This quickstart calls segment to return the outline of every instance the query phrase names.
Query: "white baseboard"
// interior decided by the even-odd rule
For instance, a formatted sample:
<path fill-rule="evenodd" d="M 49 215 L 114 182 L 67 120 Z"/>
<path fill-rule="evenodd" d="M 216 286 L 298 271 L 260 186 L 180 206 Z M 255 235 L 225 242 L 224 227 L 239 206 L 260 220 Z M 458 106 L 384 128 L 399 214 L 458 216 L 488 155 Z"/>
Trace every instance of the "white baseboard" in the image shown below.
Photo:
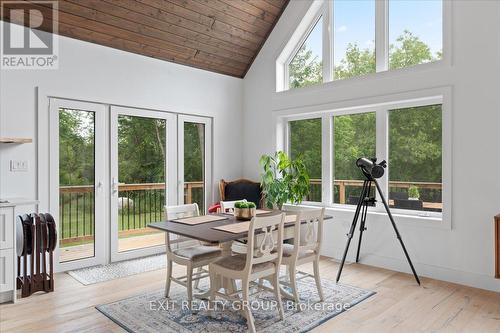
<path fill-rule="evenodd" d="M 419 263 L 413 263 L 419 276 L 455 283 L 472 287 L 498 292 L 500 292 L 500 279 L 497 279 L 492 276 L 457 270 L 431 265 Z M 383 268 L 406 273 L 412 274 L 410 267 L 405 259 L 398 259 L 371 254 L 363 254 L 360 259 L 360 263 L 371 266 Z M 340 261 L 341 259 L 334 255 L 334 253 L 343 253 L 344 248 L 339 248 L 334 250 L 330 249 L 321 254 L 327 257 Z M 348 256 L 349 261 L 353 259 L 352 257 Z"/>

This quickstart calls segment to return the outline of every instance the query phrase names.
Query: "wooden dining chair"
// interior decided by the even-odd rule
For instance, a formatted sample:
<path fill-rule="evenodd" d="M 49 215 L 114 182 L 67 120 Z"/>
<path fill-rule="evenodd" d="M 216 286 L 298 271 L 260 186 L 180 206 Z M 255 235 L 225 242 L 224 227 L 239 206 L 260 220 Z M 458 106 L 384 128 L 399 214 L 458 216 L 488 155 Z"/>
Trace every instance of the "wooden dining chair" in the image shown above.
<path fill-rule="evenodd" d="M 283 320 L 284 316 L 283 306 L 281 300 L 279 281 L 280 263 L 281 263 L 284 232 L 284 224 L 285 214 L 280 214 L 263 217 L 255 217 L 251 220 L 248 233 L 248 252 L 245 254 L 239 254 L 221 258 L 209 264 L 209 268 L 211 285 L 210 296 L 210 301 L 214 303 L 217 296 L 233 301 L 239 301 L 243 303 L 242 311 L 247 320 L 248 330 L 255 333 L 255 326 L 253 317 L 249 305 L 250 287 L 255 285 L 254 281 L 265 278 L 270 281 L 273 286 L 272 290 L 274 293 L 277 301 L 280 318 Z M 225 289 L 223 294 L 220 290 L 223 287 L 220 280 L 225 278 L 233 281 L 241 280 L 241 289 L 230 293 Z M 260 232 L 258 236 L 264 236 L 258 238 L 259 244 L 255 245 L 257 240 L 257 236 L 256 232 Z M 241 292 L 243 297 L 238 297 Z M 278 239 L 275 241 L 276 233 Z"/>
<path fill-rule="evenodd" d="M 224 214 L 229 213 L 233 213 L 234 211 L 236 201 L 237 202 L 244 201 L 242 202 L 247 202 L 246 198 L 241 200 L 227 201 L 220 201 L 220 212 Z"/>
<path fill-rule="evenodd" d="M 169 297 L 170 287 L 172 281 L 177 283 L 187 288 L 188 302 L 190 309 L 193 296 L 193 280 L 195 283 L 195 288 L 198 288 L 198 284 L 200 280 L 209 276 L 207 270 L 203 267 L 216 260 L 223 254 L 219 247 L 201 245 L 199 241 L 184 237 L 179 237 L 166 232 L 165 238 L 167 262 L 167 274 L 165 288 L 165 297 Z M 197 203 L 175 206 L 165 206 L 166 221 L 170 220 L 188 217 L 199 216 L 199 211 Z M 172 277 L 172 267 L 174 262 L 179 265 L 186 266 L 186 275 L 179 277 Z M 192 272 L 197 269 L 196 273 Z"/>
<path fill-rule="evenodd" d="M 325 208 L 318 209 L 296 210 L 297 216 L 294 227 L 294 233 L 293 244 L 283 244 L 283 252 L 282 265 L 287 266 L 287 271 L 289 278 L 294 300 L 298 304 L 300 300 L 297 286 L 297 281 L 304 278 L 312 276 L 315 280 L 320 300 L 323 301 L 324 299 L 321 283 L 319 268 L 320 250 L 322 242 L 322 238 L 324 218 L 324 214 Z M 313 263 L 314 273 L 313 275 L 297 270 L 297 267 L 307 263 Z M 301 275 L 298 279 L 296 275 Z"/>

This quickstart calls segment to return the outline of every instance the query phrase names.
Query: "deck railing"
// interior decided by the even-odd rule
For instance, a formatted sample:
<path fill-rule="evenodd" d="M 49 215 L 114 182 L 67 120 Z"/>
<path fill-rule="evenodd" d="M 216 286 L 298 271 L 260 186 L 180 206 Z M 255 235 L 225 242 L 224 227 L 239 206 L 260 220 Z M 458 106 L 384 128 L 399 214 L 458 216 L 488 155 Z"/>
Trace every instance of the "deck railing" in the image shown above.
<path fill-rule="evenodd" d="M 389 181 L 389 192 L 402 192 L 413 186 L 417 187 L 421 194 L 421 198 L 423 201 L 436 202 L 441 202 L 442 183 L 430 182 L 415 182 L 393 181 Z M 363 180 L 334 180 L 334 202 L 342 204 L 346 204 L 350 195 L 359 195 L 361 189 L 363 185 Z M 321 191 L 322 179 L 310 179 L 310 194 L 307 199 L 310 201 L 321 201 Z"/>
<path fill-rule="evenodd" d="M 119 184 L 118 203 L 118 226 L 120 235 L 141 233 L 149 223 L 162 220 L 164 212 L 165 198 L 165 183 L 144 183 L 140 184 Z M 59 236 L 62 244 L 74 244 L 91 240 L 94 234 L 94 185 L 82 185 L 80 186 L 60 186 Z M 416 186 L 425 198 L 421 199 L 433 202 L 441 202 L 441 195 L 442 183 L 420 182 L 412 182 L 390 181 L 389 185 L 390 191 L 404 191 L 411 186 Z M 334 180 L 335 202 L 343 204 L 348 202 L 349 196 L 358 195 L 363 183 L 363 180 Z M 196 182 L 185 182 L 184 187 L 185 202 L 190 203 L 194 202 L 203 203 L 204 181 Z M 307 199 L 311 201 L 321 201 L 321 179 L 311 179 L 311 193 Z M 428 199 L 430 194 L 424 191 L 431 191 L 435 198 Z M 97 224 L 103 221 L 96 221 Z"/>
<path fill-rule="evenodd" d="M 132 234 L 146 228 L 147 224 L 163 220 L 165 200 L 165 183 L 143 183 L 141 184 L 120 184 L 118 190 L 118 227 L 121 235 L 125 233 Z M 62 244 L 83 242 L 92 240 L 94 233 L 94 185 L 79 185 L 77 186 L 60 186 L 59 211 L 59 237 Z M 197 202 L 202 204 L 204 181 L 197 181 L 184 183 L 185 203 Z"/>

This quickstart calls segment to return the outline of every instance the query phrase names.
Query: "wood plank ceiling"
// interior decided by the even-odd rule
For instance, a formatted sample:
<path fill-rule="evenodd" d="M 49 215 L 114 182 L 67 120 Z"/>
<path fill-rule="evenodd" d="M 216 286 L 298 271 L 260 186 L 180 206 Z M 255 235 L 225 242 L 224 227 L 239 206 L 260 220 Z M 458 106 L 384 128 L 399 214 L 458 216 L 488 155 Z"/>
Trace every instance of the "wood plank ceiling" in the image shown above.
<path fill-rule="evenodd" d="M 232 76 L 243 78 L 286 6 L 289 0 L 59 0 L 58 25 L 59 34 L 70 37 L 130 52 Z M 40 29 L 45 31 L 52 23 L 49 8 L 39 1 L 25 0 L 35 9 L 41 10 L 45 20 Z M 3 20 L 16 23 L 8 17 L 8 11 L 3 10 Z M 1 4 L 8 8 L 8 3 Z"/>

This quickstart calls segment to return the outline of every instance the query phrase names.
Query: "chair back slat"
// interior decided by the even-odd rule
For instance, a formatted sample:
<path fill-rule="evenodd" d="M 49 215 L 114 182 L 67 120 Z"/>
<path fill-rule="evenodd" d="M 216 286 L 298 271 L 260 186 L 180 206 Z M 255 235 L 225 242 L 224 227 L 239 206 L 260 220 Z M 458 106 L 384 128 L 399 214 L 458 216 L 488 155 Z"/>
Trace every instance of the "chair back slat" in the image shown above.
<path fill-rule="evenodd" d="M 197 203 L 190 204 L 181 205 L 173 206 L 165 206 L 165 217 L 167 221 L 182 218 L 199 216 L 199 209 Z M 171 252 L 172 250 L 171 246 L 175 243 L 177 248 L 183 247 L 182 243 L 186 246 L 194 241 L 190 238 L 174 235 L 172 235 L 168 232 L 166 232 L 165 237 L 167 252 Z"/>
<path fill-rule="evenodd" d="M 251 222 L 248 234 L 246 268 L 251 272 L 251 266 L 257 264 L 268 262 L 274 262 L 278 268 L 280 264 L 282 256 L 282 247 L 284 235 L 284 229 L 285 213 L 262 217 L 254 217 Z M 254 243 L 259 240 L 259 244 Z"/>
<path fill-rule="evenodd" d="M 324 218 L 324 207 L 319 209 L 306 209 L 297 211 L 298 213 L 294 228 L 294 249 L 293 253 L 296 254 L 303 251 L 313 250 L 318 256 L 322 242 L 322 238 Z"/>

